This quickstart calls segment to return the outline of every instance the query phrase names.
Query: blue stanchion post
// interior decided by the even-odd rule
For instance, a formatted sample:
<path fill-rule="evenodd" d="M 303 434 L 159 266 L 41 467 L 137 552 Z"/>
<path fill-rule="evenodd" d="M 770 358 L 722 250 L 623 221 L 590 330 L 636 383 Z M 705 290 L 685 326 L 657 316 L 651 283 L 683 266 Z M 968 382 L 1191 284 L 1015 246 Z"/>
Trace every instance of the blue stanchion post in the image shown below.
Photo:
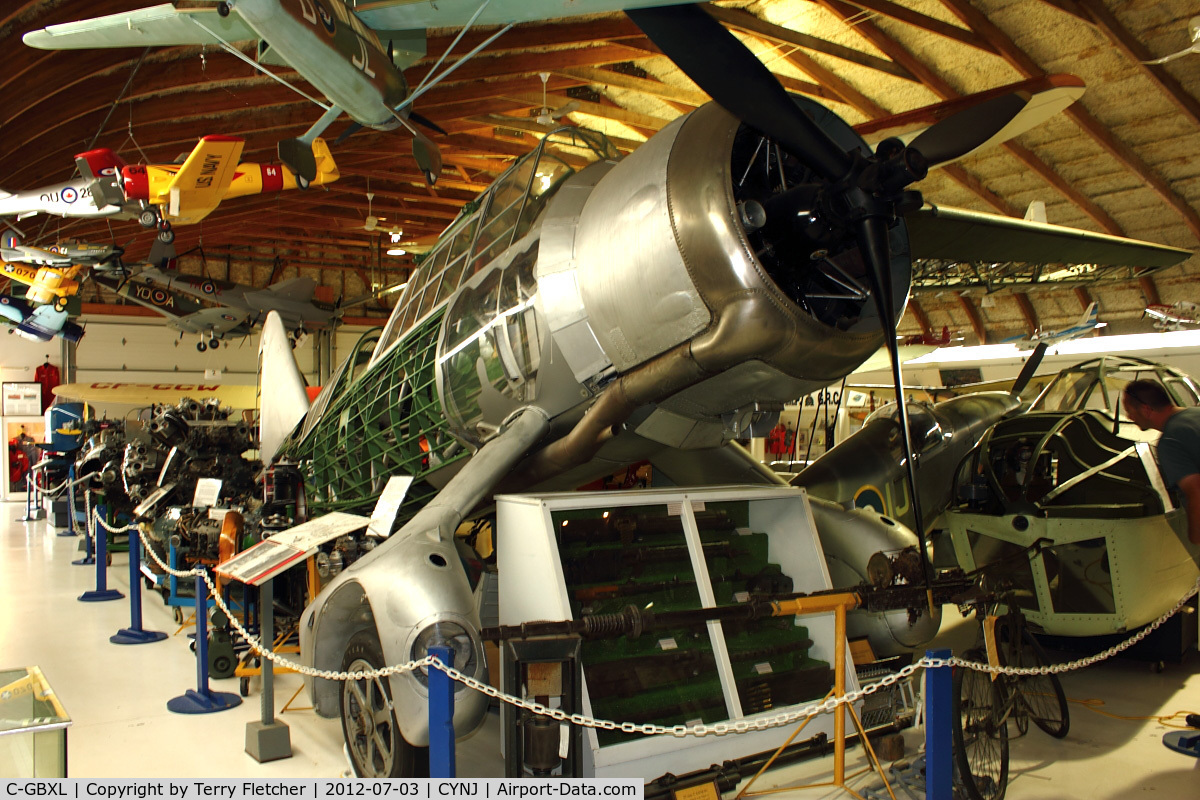
<path fill-rule="evenodd" d="M 121 629 L 109 639 L 111 643 L 125 645 L 150 643 L 167 638 L 167 633 L 159 631 L 147 631 L 142 628 L 141 580 L 140 557 L 141 543 L 138 535 L 131 535 L 129 539 L 130 595 L 130 627 Z"/>
<path fill-rule="evenodd" d="M 430 778 L 452 778 L 456 777 L 455 752 L 455 735 L 453 725 L 454 703 L 454 681 L 444 671 L 430 666 L 428 671 L 430 748 L 429 752 Z M 436 657 L 444 664 L 454 666 L 454 656 L 452 648 L 446 645 L 436 645 L 429 648 L 429 654 Z"/>
<path fill-rule="evenodd" d="M 96 590 L 86 592 L 77 599 L 83 602 L 98 602 L 116 600 L 125 596 L 117 590 L 107 588 L 107 531 L 102 527 L 100 519 L 104 517 L 107 509 L 102 504 L 95 509 L 95 519 L 89 521 L 93 528 L 95 544 Z"/>
<path fill-rule="evenodd" d="M 952 731 L 953 718 L 952 701 L 953 695 L 951 666 L 925 669 L 926 782 L 926 800 L 951 800 L 953 788 Z M 926 657 L 940 659 L 949 659 L 953 653 L 948 649 L 926 650 Z"/>
<path fill-rule="evenodd" d="M 168 710 L 176 713 L 191 714 L 213 713 L 235 707 L 241 704 L 241 699 L 236 693 L 215 692 L 210 689 L 208 683 L 207 628 L 208 588 L 207 582 L 201 577 L 196 576 L 195 583 L 196 645 L 195 651 L 197 662 L 197 690 L 187 689 L 183 695 L 170 699 L 167 704 Z"/>

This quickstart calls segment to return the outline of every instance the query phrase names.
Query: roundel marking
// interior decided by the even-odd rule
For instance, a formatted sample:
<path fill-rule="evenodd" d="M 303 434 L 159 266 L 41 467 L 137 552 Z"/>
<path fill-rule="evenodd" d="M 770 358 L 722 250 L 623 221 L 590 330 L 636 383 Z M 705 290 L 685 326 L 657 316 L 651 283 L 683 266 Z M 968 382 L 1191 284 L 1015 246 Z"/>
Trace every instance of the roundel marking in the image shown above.
<path fill-rule="evenodd" d="M 166 292 L 160 289 L 155 289 L 152 294 L 152 301 L 156 304 L 162 304 L 166 302 L 167 298 Z"/>
<path fill-rule="evenodd" d="M 215 290 L 214 284 L 210 281 L 206 281 L 201 284 L 201 291 L 207 294 L 212 294 Z"/>
<path fill-rule="evenodd" d="M 336 22 L 334 16 L 325 7 L 321 0 L 313 0 L 315 6 L 319 17 L 322 23 L 330 36 L 334 35 L 336 28 Z"/>
<path fill-rule="evenodd" d="M 78 192 L 72 187 L 65 187 L 61 192 L 61 199 L 67 203 L 74 203 L 78 198 Z"/>
<path fill-rule="evenodd" d="M 882 494 L 878 488 L 870 485 L 866 485 L 859 488 L 855 494 L 852 504 L 854 508 L 870 508 L 881 514 L 887 514 L 888 512 Z"/>

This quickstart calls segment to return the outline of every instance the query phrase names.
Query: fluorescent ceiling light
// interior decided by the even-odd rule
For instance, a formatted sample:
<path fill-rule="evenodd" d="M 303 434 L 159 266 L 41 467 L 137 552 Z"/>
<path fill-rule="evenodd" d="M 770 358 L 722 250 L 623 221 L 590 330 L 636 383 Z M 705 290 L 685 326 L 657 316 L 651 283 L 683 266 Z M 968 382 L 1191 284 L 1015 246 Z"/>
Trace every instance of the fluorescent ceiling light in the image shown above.
<path fill-rule="evenodd" d="M 404 255 L 408 252 L 404 249 L 400 248 L 389 248 L 386 252 L 387 255 L 394 256 L 399 256 Z"/>

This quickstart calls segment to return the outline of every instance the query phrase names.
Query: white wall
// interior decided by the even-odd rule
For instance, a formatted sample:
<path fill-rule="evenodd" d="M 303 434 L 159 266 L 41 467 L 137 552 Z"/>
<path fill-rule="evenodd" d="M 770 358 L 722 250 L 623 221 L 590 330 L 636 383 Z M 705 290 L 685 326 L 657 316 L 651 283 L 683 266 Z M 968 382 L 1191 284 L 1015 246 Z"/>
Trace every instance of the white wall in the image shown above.
<path fill-rule="evenodd" d="M 197 335 L 186 335 L 182 338 L 155 318 L 95 316 L 80 318 L 86 330 L 76 349 L 76 382 L 106 381 L 136 383 L 169 381 L 185 383 L 202 382 L 252 386 L 256 384 L 259 335 L 230 340 L 217 349 L 201 353 L 196 350 Z M 43 343 L 0 333 L 0 381 L 32 381 L 35 368 L 47 360 L 62 368 L 61 339 Z M 310 336 L 308 341 L 293 351 L 299 366 L 311 385 L 317 385 L 315 350 L 316 337 Z M 347 326 L 338 330 L 335 339 L 334 365 L 339 362 L 366 328 Z M 122 415 L 131 407 L 121 406 L 114 408 L 97 408 L 99 414 Z M 220 376 L 208 378 L 205 370 L 220 371 Z"/>

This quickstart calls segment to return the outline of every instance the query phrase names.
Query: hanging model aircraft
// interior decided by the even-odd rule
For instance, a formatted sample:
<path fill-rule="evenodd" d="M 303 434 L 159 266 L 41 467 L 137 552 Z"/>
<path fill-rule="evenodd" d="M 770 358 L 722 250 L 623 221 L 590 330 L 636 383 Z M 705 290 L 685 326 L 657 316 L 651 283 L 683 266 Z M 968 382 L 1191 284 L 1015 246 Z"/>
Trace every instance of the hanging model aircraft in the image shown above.
<path fill-rule="evenodd" d="M 126 165 L 120 171 L 123 195 L 127 201 L 141 202 L 151 208 L 141 222 L 148 227 L 157 223 L 160 229 L 159 239 L 167 244 L 174 239 L 171 224 L 192 224 L 201 221 L 225 199 L 268 192 L 275 192 L 331 183 L 340 176 L 324 140 L 318 138 L 310 145 L 317 167 L 312 180 L 301 178 L 281 164 L 238 163 L 245 140 L 237 137 L 212 135 L 203 137 L 182 164 L 142 165 Z"/>
<path fill-rule="evenodd" d="M 914 251 L 904 217 L 922 208 L 920 195 L 906 188 L 934 165 L 976 147 L 1021 112 L 1027 98 L 997 97 L 969 117 L 943 120 L 905 147 L 890 139 L 872 153 L 839 117 L 809 100 L 789 97 L 760 62 L 701 9 L 687 6 L 630 12 L 636 23 L 716 101 L 675 121 L 622 161 L 601 135 L 575 128 L 559 130 L 514 165 L 453 223 L 413 276 L 383 332 L 365 335 L 308 410 L 298 370 L 282 375 L 283 329 L 269 315 L 264 328 L 262 454 L 302 465 L 310 511 L 368 510 L 393 474 L 414 478 L 399 510 L 400 529 L 327 584 L 300 623 L 302 660 L 319 668 L 354 669 L 407 662 L 440 636 L 455 650 L 455 667 L 479 677 L 484 669 L 478 617 L 452 538 L 458 523 L 496 492 L 573 488 L 643 458 L 678 485 L 778 480 L 731 441 L 777 407 L 843 377 L 885 343 L 895 353 L 895 321 L 908 293 Z M 428 738 L 425 691 L 416 675 L 402 673 L 379 682 L 310 682 L 318 713 L 340 716 L 356 772 L 365 775 L 410 775 Z M 1038 226 L 1050 259 L 1070 260 L 1085 232 Z M 454 729 L 472 731 L 487 703 L 477 692 L 456 693 Z M 1188 251 L 1120 240 L 1134 258 L 1182 260 Z M 891 544 L 896 525 L 858 512 L 854 529 Z M 1006 230 L 997 246 L 1020 240 L 1020 231 Z"/>
<path fill-rule="evenodd" d="M 1098 321 L 1098 310 L 1096 302 L 1091 302 L 1075 325 L 1059 330 L 1039 330 L 1028 336 L 1016 336 L 1005 339 L 1000 343 L 1012 343 L 1022 350 L 1032 349 L 1040 343 L 1044 343 L 1051 347 L 1089 334 L 1107 324 Z"/>
<path fill-rule="evenodd" d="M 165 317 L 167 327 L 185 334 L 198 335 L 197 349 L 202 352 L 211 348 L 215 349 L 227 338 L 248 336 L 253 330 L 249 312 L 239 311 L 225 307 L 209 307 L 180 292 L 170 290 L 148 279 L 138 280 L 138 276 L 126 278 L 113 276 L 95 275 L 93 280 L 129 300 L 157 312 Z"/>
<path fill-rule="evenodd" d="M 58 244 L 46 249 L 23 245 L 15 234 L 7 233 L 0 237 L 0 268 L 4 276 L 28 286 L 24 299 L 35 305 L 53 304 L 56 310 L 63 310 L 69 297 L 78 293 L 81 281 L 94 269 L 123 273 L 124 267 L 120 259 L 124 249 L 116 245 L 97 245 L 76 242 Z"/>
<path fill-rule="evenodd" d="M 21 298 L 7 295 L 0 295 L 0 316 L 12 324 L 9 331 L 30 340 L 46 342 L 57 336 L 72 342 L 78 342 L 84 333 L 83 327 L 70 321 L 66 309 L 58 309 L 50 305 L 33 305 Z"/>
<path fill-rule="evenodd" d="M 1153 318 L 1155 330 L 1166 331 L 1184 330 L 1189 326 L 1200 325 L 1200 304 L 1188 301 L 1179 301 L 1173 304 L 1149 304 L 1143 315 Z"/>
<path fill-rule="evenodd" d="M 298 338 L 304 331 L 330 326 L 338 311 L 332 306 L 319 305 L 312 300 L 316 284 L 312 278 L 300 276 L 259 289 L 249 286 L 149 267 L 138 272 L 127 285 L 141 287 L 154 296 L 151 287 L 168 290 L 172 305 L 177 304 L 179 293 L 217 304 L 229 319 L 204 313 L 199 317 L 194 316 L 199 311 L 189 311 L 185 317 L 189 322 L 174 321 L 181 331 L 200 320 L 217 327 L 209 328 L 210 337 L 207 343 L 202 339 L 196 347 L 200 351 L 217 346 L 222 334 L 234 330 L 242 323 L 251 327 L 260 323 L 268 311 L 277 311 L 287 330 Z M 222 321 L 231 324 L 221 332 Z M 157 303 L 157 310 L 164 311 L 164 305 Z"/>
<path fill-rule="evenodd" d="M 116 180 L 126 163 L 108 149 L 81 154 L 75 158 L 83 170 L 84 177 L 53 185 L 14 193 L 0 191 L 0 216 L 14 216 L 19 219 L 41 213 L 64 217 L 102 217 L 137 218 L 144 208 L 136 202 L 127 202 L 121 195 L 114 198 L 103 194 L 98 183 Z M 81 164 L 80 159 L 88 159 Z"/>

